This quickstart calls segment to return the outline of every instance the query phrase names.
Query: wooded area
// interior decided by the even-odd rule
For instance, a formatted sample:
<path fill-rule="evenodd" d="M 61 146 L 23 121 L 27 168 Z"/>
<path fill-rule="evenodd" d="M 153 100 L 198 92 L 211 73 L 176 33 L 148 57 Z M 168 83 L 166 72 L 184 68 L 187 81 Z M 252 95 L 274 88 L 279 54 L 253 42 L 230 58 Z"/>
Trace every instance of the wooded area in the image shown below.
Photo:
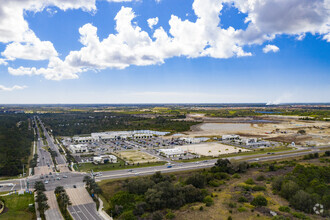
<path fill-rule="evenodd" d="M 89 134 L 93 132 L 107 131 L 132 130 L 153 130 L 173 132 L 181 132 L 189 130 L 191 125 L 197 124 L 196 122 L 176 121 L 172 121 L 173 117 L 166 117 L 146 118 L 133 116 L 128 114 L 112 113 L 96 113 L 76 112 L 74 113 L 48 114 L 40 115 L 41 120 L 45 123 L 46 127 L 48 126 L 52 129 L 55 136 L 70 136 L 84 134 Z"/>
<path fill-rule="evenodd" d="M 28 165 L 28 158 L 30 154 L 32 141 L 33 141 L 33 132 L 32 125 L 30 128 L 28 120 L 29 115 L 23 114 L 0 114 L 0 176 L 14 176 L 22 173 L 23 169 L 23 164 Z"/>

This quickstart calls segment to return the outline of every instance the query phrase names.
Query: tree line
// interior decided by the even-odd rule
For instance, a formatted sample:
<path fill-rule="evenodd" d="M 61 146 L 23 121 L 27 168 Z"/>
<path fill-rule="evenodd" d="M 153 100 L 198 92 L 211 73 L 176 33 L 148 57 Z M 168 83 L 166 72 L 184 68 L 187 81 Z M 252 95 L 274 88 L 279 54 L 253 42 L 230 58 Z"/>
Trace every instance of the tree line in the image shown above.
<path fill-rule="evenodd" d="M 197 124 L 197 122 L 177 121 L 173 120 L 173 117 L 161 116 L 154 118 L 149 118 L 137 117 L 129 114 L 115 113 L 101 113 L 79 112 L 70 113 L 44 114 L 39 116 L 47 126 L 49 126 L 55 136 L 70 136 L 84 134 L 89 134 L 93 132 L 126 130 L 155 130 L 173 132 L 181 132 L 189 130 L 192 125 Z"/>
<path fill-rule="evenodd" d="M 14 176 L 22 173 L 23 164 L 27 165 L 29 161 L 28 160 L 30 153 L 31 148 L 31 144 L 34 138 L 32 129 L 30 129 L 28 120 L 29 116 L 25 114 L 0 114 L 0 176 Z"/>

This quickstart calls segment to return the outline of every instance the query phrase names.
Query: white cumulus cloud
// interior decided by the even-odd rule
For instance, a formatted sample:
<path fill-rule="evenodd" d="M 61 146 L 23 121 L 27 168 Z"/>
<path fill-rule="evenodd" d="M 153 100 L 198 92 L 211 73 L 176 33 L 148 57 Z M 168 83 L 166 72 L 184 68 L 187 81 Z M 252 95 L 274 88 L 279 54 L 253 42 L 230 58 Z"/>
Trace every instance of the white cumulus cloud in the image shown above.
<path fill-rule="evenodd" d="M 12 87 L 8 87 L 1 85 L 0 86 L 0 91 L 8 91 L 21 90 L 27 88 L 27 86 L 21 86 L 15 85 Z"/>
<path fill-rule="evenodd" d="M 271 45 L 270 44 L 266 45 L 263 49 L 264 54 L 265 53 L 272 52 L 276 53 L 277 52 L 280 50 L 276 45 Z"/>
<path fill-rule="evenodd" d="M 156 18 L 151 18 L 147 20 L 149 28 L 152 29 L 153 29 L 154 26 L 157 25 L 159 20 L 158 17 L 154 17 Z"/>
<path fill-rule="evenodd" d="M 330 0 L 195 0 L 192 7 L 197 19 L 192 21 L 172 14 L 168 22 L 169 26 L 168 32 L 161 26 L 155 29 L 154 27 L 158 22 L 158 17 L 147 20 L 149 26 L 152 31 L 151 35 L 140 27 L 135 19 L 135 14 L 132 8 L 122 7 L 115 17 L 116 25 L 115 31 L 100 41 L 96 27 L 88 23 L 79 28 L 81 49 L 71 52 L 62 60 L 58 58 L 58 54 L 51 42 L 39 40 L 28 26 L 23 15 L 24 10 L 39 12 L 51 6 L 57 7 L 61 10 L 74 9 L 80 9 L 91 12 L 96 12 L 95 0 L 48 0 L 44 1 L 26 0 L 26 4 L 18 4 L 23 0 L 12 0 L 0 5 L 0 42 L 8 43 L 5 50 L 1 53 L 4 58 L 0 58 L 0 62 L 6 62 L 17 59 L 42 60 L 49 60 L 48 66 L 42 68 L 28 67 L 8 68 L 9 73 L 16 75 L 41 75 L 50 80 L 73 79 L 78 78 L 80 73 L 90 70 L 97 71 L 108 68 L 124 69 L 132 65 L 140 66 L 162 64 L 167 58 L 183 56 L 189 58 L 208 57 L 225 59 L 233 57 L 252 56 L 251 52 L 245 50 L 246 46 L 257 44 L 261 45 L 265 42 L 274 39 L 277 35 L 285 34 L 294 36 L 301 41 L 306 33 L 318 34 L 326 41 L 330 42 Z M 248 16 L 245 21 L 247 25 L 247 29 L 236 29 L 232 27 L 222 28 L 220 17 L 224 4 L 228 4 L 232 7 L 236 7 L 240 13 L 244 13 Z M 276 45 L 266 45 L 263 51 L 267 53 L 280 51 Z M 131 0 L 106 0 L 114 2 L 122 2 Z"/>

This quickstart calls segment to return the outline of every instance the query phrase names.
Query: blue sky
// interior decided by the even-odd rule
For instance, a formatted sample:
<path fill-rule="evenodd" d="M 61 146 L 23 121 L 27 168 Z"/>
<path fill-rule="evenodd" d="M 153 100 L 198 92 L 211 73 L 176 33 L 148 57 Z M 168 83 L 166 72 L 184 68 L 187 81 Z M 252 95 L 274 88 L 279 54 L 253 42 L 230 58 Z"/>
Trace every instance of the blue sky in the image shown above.
<path fill-rule="evenodd" d="M 175 0 L 145 0 L 126 2 L 96 1 L 81 0 L 79 4 L 73 6 L 69 5 L 59 5 L 55 3 L 47 5 L 13 3 L 9 5 L 15 11 L 24 13 L 23 21 L 15 18 L 13 25 L 18 26 L 9 37 L 0 38 L 0 96 L 0 103 L 170 103 L 213 103 L 256 102 L 282 103 L 289 102 L 330 102 L 330 54 L 329 13 L 325 10 L 324 14 L 315 14 L 313 10 L 318 7 L 318 11 L 327 4 L 322 1 L 315 1 L 320 4 L 308 7 L 311 1 L 290 0 L 293 5 L 300 4 L 306 8 L 304 17 L 294 16 L 291 20 L 276 10 L 276 3 L 283 12 L 286 6 L 282 0 L 273 0 L 272 13 L 268 13 L 267 0 L 264 7 L 249 8 L 241 1 L 226 3 L 220 0 L 205 0 L 203 4 L 198 0 L 179 1 Z M 9 24 L 11 13 L 2 15 L 9 21 L 0 23 L 0 29 L 11 28 Z M 153 33 L 162 30 L 167 41 L 158 41 Z M 148 19 L 158 17 L 158 23 L 151 28 L 148 25 Z M 79 40 L 81 36 L 85 36 L 83 45 Z M 304 14 L 300 11 L 289 10 L 293 13 Z M 107 41 L 110 33 L 113 37 Z M 285 18 L 281 23 L 281 16 Z M 96 36 L 93 32 L 97 28 Z"/>

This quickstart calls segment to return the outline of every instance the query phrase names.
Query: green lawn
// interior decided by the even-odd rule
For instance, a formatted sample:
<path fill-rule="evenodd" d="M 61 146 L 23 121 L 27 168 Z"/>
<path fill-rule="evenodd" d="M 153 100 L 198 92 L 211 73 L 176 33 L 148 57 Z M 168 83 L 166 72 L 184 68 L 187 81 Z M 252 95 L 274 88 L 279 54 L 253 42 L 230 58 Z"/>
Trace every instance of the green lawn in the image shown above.
<path fill-rule="evenodd" d="M 5 200 L 5 205 L 8 209 L 8 211 L 7 212 L 0 215 L 0 219 L 3 220 L 18 220 L 16 219 L 23 220 L 30 220 L 35 219 L 34 207 L 32 213 L 29 208 L 29 204 L 34 204 L 34 196 L 33 194 L 29 194 L 25 193 L 27 194 L 21 195 L 14 194 L 7 196 L 0 197 Z"/>
<path fill-rule="evenodd" d="M 132 165 L 124 165 L 124 161 L 120 161 L 119 163 L 113 164 L 107 163 L 109 164 L 100 164 L 96 165 L 92 163 L 87 163 L 79 164 L 78 166 L 80 171 L 87 172 L 88 172 L 91 170 L 93 170 L 93 172 L 108 171 L 113 170 L 126 169 L 139 168 L 143 167 L 158 166 L 163 165 L 167 162 L 161 162 L 145 163 L 137 165 L 138 164 Z"/>

